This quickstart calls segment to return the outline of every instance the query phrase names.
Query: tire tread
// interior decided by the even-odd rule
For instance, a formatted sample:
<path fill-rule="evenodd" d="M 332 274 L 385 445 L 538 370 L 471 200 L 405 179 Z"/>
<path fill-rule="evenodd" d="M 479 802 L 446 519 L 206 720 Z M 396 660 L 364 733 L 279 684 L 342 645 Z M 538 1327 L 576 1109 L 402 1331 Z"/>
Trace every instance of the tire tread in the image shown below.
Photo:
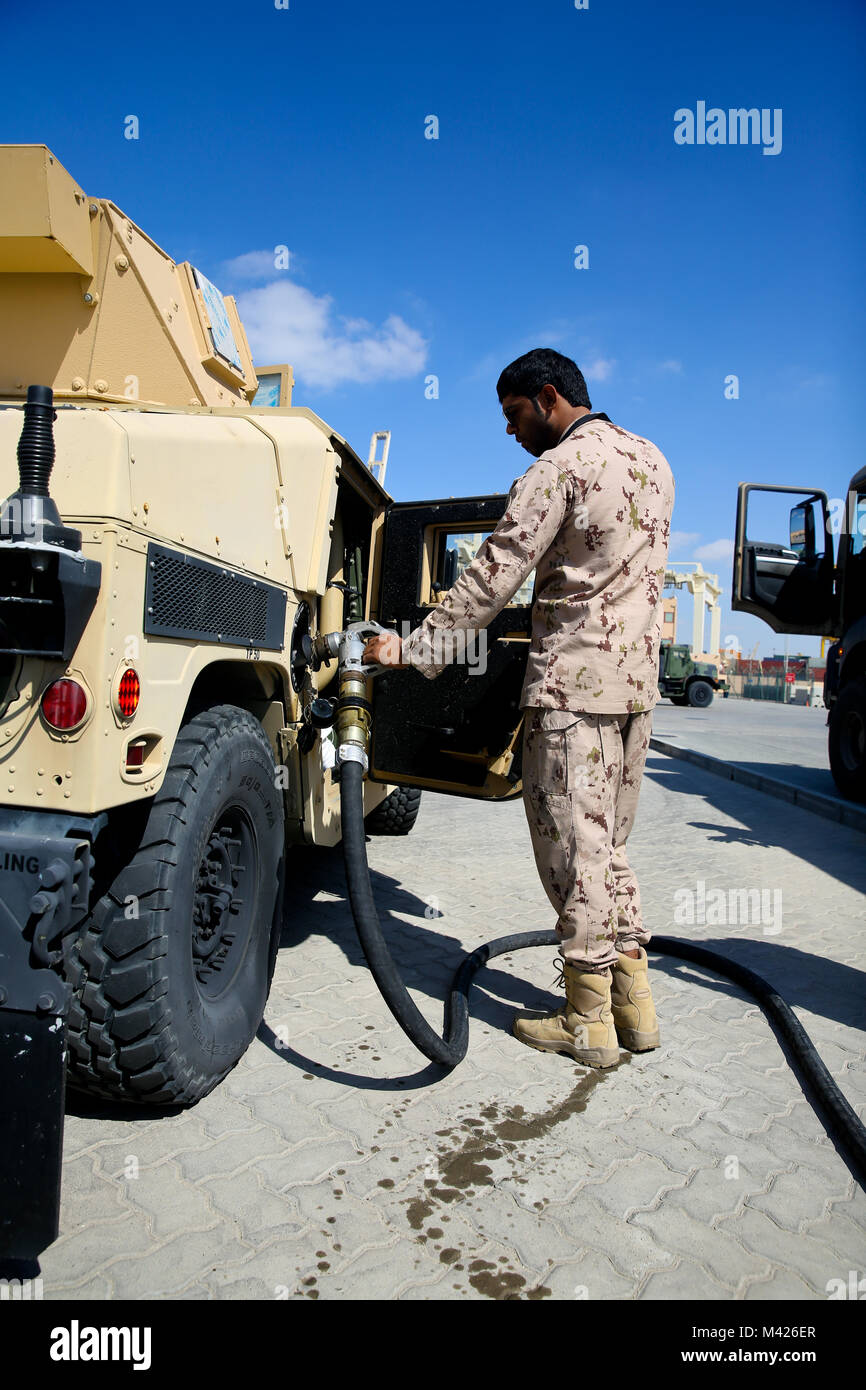
<path fill-rule="evenodd" d="M 214 742 L 241 729 L 254 733 L 271 759 L 271 747 L 258 721 L 237 706 L 219 705 L 194 716 L 178 738 L 174 751 L 180 750 L 182 761 L 173 760 L 154 801 L 145 831 L 133 856 L 94 907 L 64 963 L 73 994 L 67 1020 L 69 1083 L 76 1089 L 111 1100 L 181 1105 L 193 1103 L 222 1080 L 237 1062 L 230 1062 L 217 1076 L 170 1065 L 179 1047 L 166 997 L 169 988 L 158 967 L 167 954 L 167 916 L 172 900 L 169 870 L 178 863 L 180 830 L 185 826 L 202 769 L 211 763 Z M 117 914 L 130 896 L 136 898 L 140 916 L 130 919 Z M 145 878 L 151 886 L 146 894 L 135 893 Z"/>

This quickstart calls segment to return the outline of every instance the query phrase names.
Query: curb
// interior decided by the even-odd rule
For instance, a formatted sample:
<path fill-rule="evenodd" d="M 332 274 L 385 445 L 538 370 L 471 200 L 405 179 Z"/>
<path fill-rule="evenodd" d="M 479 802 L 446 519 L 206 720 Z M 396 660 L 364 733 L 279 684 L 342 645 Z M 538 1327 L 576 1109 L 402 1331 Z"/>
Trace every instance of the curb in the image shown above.
<path fill-rule="evenodd" d="M 740 766 L 691 749 L 675 745 L 659 738 L 650 737 L 650 748 L 665 755 L 689 762 L 714 774 L 785 801 L 866 834 L 866 807 L 800 788 L 792 784 L 750 771 Z"/>

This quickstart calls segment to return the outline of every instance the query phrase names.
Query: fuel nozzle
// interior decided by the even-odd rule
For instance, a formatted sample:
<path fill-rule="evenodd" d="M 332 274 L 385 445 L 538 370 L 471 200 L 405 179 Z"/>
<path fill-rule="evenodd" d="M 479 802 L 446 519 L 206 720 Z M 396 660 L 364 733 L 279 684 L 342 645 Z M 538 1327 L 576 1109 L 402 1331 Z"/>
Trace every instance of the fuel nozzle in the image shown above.
<path fill-rule="evenodd" d="M 366 771 L 368 765 L 367 753 L 372 717 L 372 707 L 367 697 L 367 678 L 381 670 L 377 665 L 364 665 L 363 655 L 367 639 L 375 634 L 386 634 L 391 631 L 374 622 L 366 620 L 350 624 L 343 633 L 329 634 L 324 640 L 339 639 L 337 650 L 339 654 L 338 699 L 335 723 L 339 762 L 352 761 L 360 762 Z"/>
<path fill-rule="evenodd" d="M 323 664 L 340 655 L 340 650 L 344 635 L 343 631 L 324 634 L 319 634 L 313 638 L 306 635 L 302 640 L 305 655 L 308 663 L 313 670 L 318 670 Z"/>
<path fill-rule="evenodd" d="M 56 546 L 68 551 L 81 552 L 81 532 L 63 524 L 56 505 L 49 495 L 49 481 L 55 459 L 53 426 L 56 415 L 54 409 L 52 388 L 40 385 L 29 385 L 23 410 L 24 421 L 17 449 L 19 476 L 19 487 L 3 504 L 0 514 L 0 539 L 16 543 L 24 542 Z"/>

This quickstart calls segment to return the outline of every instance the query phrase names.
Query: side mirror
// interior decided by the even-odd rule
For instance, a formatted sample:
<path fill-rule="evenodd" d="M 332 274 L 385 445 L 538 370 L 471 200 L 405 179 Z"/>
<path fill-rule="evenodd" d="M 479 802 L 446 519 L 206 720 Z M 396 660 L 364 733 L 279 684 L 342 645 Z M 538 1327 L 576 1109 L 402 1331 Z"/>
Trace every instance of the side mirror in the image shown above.
<path fill-rule="evenodd" d="M 813 506 L 810 502 L 793 507 L 790 512 L 790 524 L 789 528 L 790 548 L 801 560 L 810 560 L 815 557 L 816 551 L 815 518 Z"/>

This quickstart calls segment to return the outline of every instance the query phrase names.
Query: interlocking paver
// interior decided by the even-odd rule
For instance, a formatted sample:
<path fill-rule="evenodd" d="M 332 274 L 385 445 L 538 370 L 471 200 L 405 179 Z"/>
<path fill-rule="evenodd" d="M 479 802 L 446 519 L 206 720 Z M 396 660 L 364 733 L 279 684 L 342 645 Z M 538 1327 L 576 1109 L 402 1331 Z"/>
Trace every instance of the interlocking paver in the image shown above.
<path fill-rule="evenodd" d="M 715 1301 L 725 1296 L 726 1289 L 702 1268 L 683 1258 L 673 1268 L 654 1272 L 645 1281 L 641 1290 L 641 1297 L 649 1299 Z"/>
<path fill-rule="evenodd" d="M 137 1179 L 127 1181 L 124 1185 L 124 1196 L 128 1203 L 144 1212 L 148 1220 L 148 1227 L 158 1239 L 166 1239 L 180 1232 L 212 1227 L 219 1222 L 219 1215 L 215 1212 L 206 1192 L 180 1179 L 179 1167 L 173 1160 L 156 1167 L 140 1169 Z"/>
<path fill-rule="evenodd" d="M 108 1180 L 96 1170 L 96 1153 L 91 1152 L 63 1161 L 63 1182 L 68 1201 L 74 1200 L 78 1222 L 83 1226 L 92 1220 L 109 1220 L 113 1217 L 118 1219 L 127 1216 L 124 1187 L 122 1183 Z"/>
<path fill-rule="evenodd" d="M 724 1158 L 716 1166 L 700 1169 L 690 1177 L 688 1183 L 669 1194 L 666 1205 L 673 1221 L 677 1219 L 675 1213 L 684 1210 L 697 1220 L 711 1227 L 725 1217 L 731 1217 L 741 1209 L 744 1203 L 751 1195 L 764 1191 L 774 1179 L 774 1172 L 758 1176 L 752 1174 L 737 1160 L 738 1167 L 728 1162 L 728 1158 L 738 1158 L 735 1153 Z"/>
<path fill-rule="evenodd" d="M 155 1166 L 180 1154 L 209 1150 L 214 1141 L 204 1130 L 202 1121 L 193 1118 L 195 1112 L 190 1111 L 183 1115 L 170 1117 L 157 1127 L 149 1126 L 133 1133 L 122 1141 L 101 1144 L 94 1152 L 96 1170 L 106 1178 L 120 1180 L 134 1167 Z M 102 1125 L 113 1139 L 113 1128 L 103 1120 Z"/>
<path fill-rule="evenodd" d="M 842 1165 L 838 1153 L 809 1106 L 804 1103 L 795 1106 L 790 1115 L 776 1118 L 759 1137 L 769 1150 L 788 1166 L 791 1162 L 821 1174 L 822 1180 L 836 1188 L 848 1177 L 848 1169 Z"/>
<path fill-rule="evenodd" d="M 831 1245 L 834 1253 L 849 1261 L 850 1266 L 858 1269 L 862 1276 L 866 1271 L 866 1236 L 861 1228 L 838 1211 L 833 1217 L 832 1228 L 827 1224 L 826 1217 L 822 1216 L 813 1220 L 807 1219 L 802 1228 L 806 1234 L 813 1234 L 825 1244 Z M 832 1239 L 829 1233 L 832 1229 Z"/>
<path fill-rule="evenodd" d="M 577 1310 L 578 1316 L 582 1302 L 612 1299 L 627 1299 L 633 1294 L 635 1282 L 634 1276 L 625 1277 L 616 1271 L 608 1258 L 599 1252 L 586 1250 L 576 1259 L 555 1265 L 545 1276 L 545 1283 L 554 1299 L 575 1300 L 578 1305 Z"/>
<path fill-rule="evenodd" d="M 631 1222 L 626 1222 L 599 1206 L 582 1190 L 573 1199 L 563 1204 L 552 1202 L 545 1213 L 574 1243 L 575 1252 L 588 1249 L 607 1255 L 616 1271 L 622 1275 L 630 1275 L 637 1284 L 642 1276 L 653 1269 L 671 1266 L 676 1262 L 676 1256 L 648 1233 Z"/>
<path fill-rule="evenodd" d="M 119 1260 L 113 1268 L 112 1275 L 116 1288 L 125 1290 L 123 1296 L 132 1299 L 159 1298 L 193 1285 L 207 1267 L 217 1262 L 234 1262 L 250 1256 L 250 1250 L 237 1236 L 229 1223 L 216 1223 L 206 1231 L 188 1231 L 167 1241 L 162 1241 L 152 1250 L 135 1258 Z"/>
<path fill-rule="evenodd" d="M 285 1142 L 270 1127 L 251 1120 L 246 1130 L 238 1132 L 233 1131 L 203 1148 L 177 1153 L 176 1160 L 184 1177 L 191 1181 L 203 1177 L 234 1172 L 254 1162 L 261 1161 L 263 1155 L 284 1152 Z"/>
<path fill-rule="evenodd" d="M 770 1277 L 749 1284 L 743 1296 L 745 1301 L 787 1302 L 794 1301 L 815 1300 L 817 1296 L 814 1290 L 800 1279 L 793 1271 L 776 1267 Z"/>
<path fill-rule="evenodd" d="M 44 1283 L 43 1295 L 46 1300 L 63 1300 L 67 1299 L 105 1301 L 115 1297 L 115 1289 L 108 1274 L 99 1274 L 90 1279 L 85 1280 L 73 1285 L 53 1284 Z"/>
<path fill-rule="evenodd" d="M 827 1280 L 839 1276 L 843 1266 L 846 1272 L 848 1267 L 844 1256 L 835 1254 L 830 1246 L 810 1235 L 799 1233 L 793 1238 L 769 1217 L 747 1205 L 739 1214 L 725 1223 L 724 1229 L 732 1233 L 750 1251 L 794 1272 L 810 1287 L 817 1292 L 824 1291 Z"/>
<path fill-rule="evenodd" d="M 390 1227 L 374 1202 L 363 1202 L 343 1187 L 335 1188 L 333 1181 L 299 1187 L 293 1194 L 293 1200 L 302 1218 L 326 1231 L 330 1228 L 331 1237 L 339 1243 L 344 1261 L 368 1245 L 386 1243 Z M 400 1229 L 407 1229 L 404 1224 Z"/>
<path fill-rule="evenodd" d="M 737 985 L 650 949 L 663 1046 L 603 1074 L 521 1047 L 509 1032 L 514 1009 L 556 1007 L 551 949 L 497 958 L 476 977 L 468 1058 L 450 1074 L 429 1066 L 400 1032 L 368 975 L 348 911 L 340 850 L 300 851 L 293 866 L 300 905 L 280 953 L 264 1025 L 246 1057 L 214 1093 L 187 1113 L 151 1119 L 73 1104 L 67 1119 L 61 1238 L 42 1258 L 47 1298 L 71 1289 L 77 1298 L 346 1299 L 697 1299 L 764 1301 L 826 1297 L 826 1282 L 866 1263 L 866 1202 L 797 1082 L 763 1013 Z M 789 1000 L 856 1110 L 866 1107 L 866 1040 L 856 1002 L 866 966 L 861 835 L 784 805 L 692 767 L 652 754 L 631 849 L 649 923 L 663 934 L 693 938 L 742 961 L 773 982 Z M 551 925 L 551 910 L 536 875 L 523 811 L 427 795 L 412 836 L 369 840 L 368 850 L 387 935 L 416 1002 L 435 1027 L 458 956 L 496 934 Z M 769 938 L 754 924 L 676 923 L 677 890 L 784 888 L 783 930 Z"/>
<path fill-rule="evenodd" d="M 93 1222 L 78 1228 L 70 1224 L 62 1227 L 60 1239 L 40 1258 L 46 1288 L 87 1286 L 94 1275 L 100 1273 L 105 1274 L 115 1262 L 135 1252 L 143 1259 L 158 1246 L 148 1231 L 143 1217 L 138 1219 L 130 1212 L 124 1219 Z M 115 1288 L 119 1287 L 114 1277 L 110 1276 Z"/>
<path fill-rule="evenodd" d="M 729 1235 L 723 1230 L 716 1230 L 691 1216 L 681 1205 L 674 1214 L 669 1208 L 663 1207 L 655 1211 L 637 1212 L 631 1219 L 635 1225 L 650 1232 L 657 1240 L 675 1253 L 700 1266 L 719 1284 L 736 1292 L 748 1276 L 758 1277 L 770 1270 L 769 1259 L 749 1253 L 736 1238 Z"/>
<path fill-rule="evenodd" d="M 255 1171 L 249 1169 L 229 1176 L 202 1178 L 196 1186 L 203 1200 L 207 1200 L 211 1212 L 234 1222 L 243 1240 L 253 1248 L 280 1236 L 297 1234 L 306 1223 L 297 1218 L 294 1203 L 284 1195 L 269 1191 Z"/>

